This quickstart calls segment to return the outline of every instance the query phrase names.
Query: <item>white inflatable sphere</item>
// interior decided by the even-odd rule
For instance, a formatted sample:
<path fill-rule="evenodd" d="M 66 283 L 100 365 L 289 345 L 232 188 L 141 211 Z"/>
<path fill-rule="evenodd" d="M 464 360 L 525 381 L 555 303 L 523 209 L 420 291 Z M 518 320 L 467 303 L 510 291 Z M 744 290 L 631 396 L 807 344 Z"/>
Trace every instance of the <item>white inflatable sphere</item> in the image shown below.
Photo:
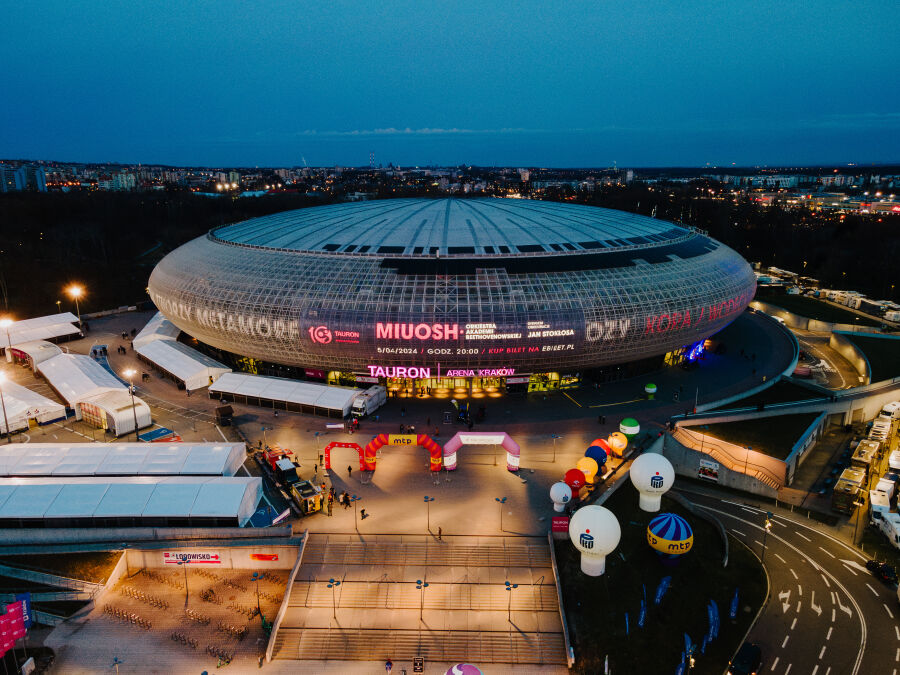
<path fill-rule="evenodd" d="M 581 552 L 581 571 L 590 576 L 600 576 L 605 572 L 605 557 L 614 550 L 621 538 L 621 529 L 617 519 L 611 511 L 601 506 L 590 505 L 582 508 L 575 512 L 570 520 L 569 529 L 569 536 L 573 543 Z"/>
<path fill-rule="evenodd" d="M 571 501 L 572 497 L 572 490 L 565 482 L 557 482 L 552 485 L 550 489 L 550 498 L 554 505 L 555 511 L 560 512 L 564 511 L 565 505 Z"/>
<path fill-rule="evenodd" d="M 630 469 L 630 480 L 639 492 L 639 505 L 642 510 L 650 512 L 659 512 L 661 503 L 661 496 L 671 488 L 674 482 L 675 476 L 674 468 L 667 458 L 660 454 L 654 453 L 644 453 L 635 459 Z"/>

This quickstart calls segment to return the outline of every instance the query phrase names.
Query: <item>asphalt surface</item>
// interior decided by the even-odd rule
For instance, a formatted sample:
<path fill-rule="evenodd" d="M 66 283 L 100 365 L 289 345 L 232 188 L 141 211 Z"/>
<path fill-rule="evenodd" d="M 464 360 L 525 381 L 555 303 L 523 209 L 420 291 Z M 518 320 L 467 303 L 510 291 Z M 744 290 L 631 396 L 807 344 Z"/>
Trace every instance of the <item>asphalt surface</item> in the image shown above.
<path fill-rule="evenodd" d="M 770 595 L 757 623 L 747 638 L 761 647 L 763 655 L 762 673 L 810 673 L 814 675 L 863 675 L 872 673 L 896 675 L 900 670 L 900 607 L 895 589 L 882 584 L 865 569 L 866 558 L 855 549 L 837 539 L 824 527 L 814 522 L 793 517 L 779 509 L 774 511 L 769 532 L 765 534 L 766 511 L 713 493 L 680 490 L 694 503 L 718 516 L 727 530 L 762 557 L 770 579 Z"/>

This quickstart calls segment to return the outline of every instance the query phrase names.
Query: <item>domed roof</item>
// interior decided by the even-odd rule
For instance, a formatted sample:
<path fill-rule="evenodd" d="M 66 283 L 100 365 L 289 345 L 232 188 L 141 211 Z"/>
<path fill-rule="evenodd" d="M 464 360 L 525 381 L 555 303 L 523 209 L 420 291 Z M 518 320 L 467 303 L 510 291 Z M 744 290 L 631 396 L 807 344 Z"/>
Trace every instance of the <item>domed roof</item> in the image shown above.
<path fill-rule="evenodd" d="M 692 231 L 669 222 L 606 208 L 521 199 L 423 199 L 419 198 L 366 201 L 307 208 L 253 219 L 217 229 L 211 235 L 214 239 L 238 245 L 285 250 L 359 255 L 452 256 L 560 255 L 587 251 L 600 252 L 618 249 L 655 248 L 692 235 Z"/>

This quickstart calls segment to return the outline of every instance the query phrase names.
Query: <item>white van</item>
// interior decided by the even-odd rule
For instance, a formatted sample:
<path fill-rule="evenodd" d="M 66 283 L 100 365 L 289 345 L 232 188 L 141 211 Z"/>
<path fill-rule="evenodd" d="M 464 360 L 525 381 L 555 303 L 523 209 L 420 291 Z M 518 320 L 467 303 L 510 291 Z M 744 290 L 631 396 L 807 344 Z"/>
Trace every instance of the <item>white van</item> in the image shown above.
<path fill-rule="evenodd" d="M 880 413 L 879 417 L 894 420 L 900 419 L 900 401 L 895 401 L 885 405 Z"/>

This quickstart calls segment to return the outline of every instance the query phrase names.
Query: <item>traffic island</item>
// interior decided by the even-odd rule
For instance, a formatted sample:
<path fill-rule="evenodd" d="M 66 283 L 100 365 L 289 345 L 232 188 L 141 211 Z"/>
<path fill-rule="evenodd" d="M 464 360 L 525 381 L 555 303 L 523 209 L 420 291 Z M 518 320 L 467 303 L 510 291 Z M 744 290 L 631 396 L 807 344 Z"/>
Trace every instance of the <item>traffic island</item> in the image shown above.
<path fill-rule="evenodd" d="M 723 566 L 724 544 L 714 525 L 693 514 L 670 497 L 664 497 L 659 513 L 643 512 L 638 506 L 639 494 L 629 485 L 622 486 L 603 505 L 615 514 L 621 528 L 621 539 L 615 550 L 606 556 L 605 574 L 593 578 L 581 572 L 581 554 L 569 540 L 555 542 L 565 610 L 576 659 L 573 673 L 617 673 L 675 673 L 687 648 L 685 635 L 693 647 L 694 673 L 721 674 L 746 635 L 766 597 L 767 582 L 760 560 L 746 546 L 729 536 L 728 564 Z M 660 554 L 648 544 L 648 524 L 661 513 L 672 513 L 686 520 L 693 532 L 693 546 L 688 552 L 675 558 Z M 714 616 L 718 614 L 718 636 L 701 648 Z"/>

